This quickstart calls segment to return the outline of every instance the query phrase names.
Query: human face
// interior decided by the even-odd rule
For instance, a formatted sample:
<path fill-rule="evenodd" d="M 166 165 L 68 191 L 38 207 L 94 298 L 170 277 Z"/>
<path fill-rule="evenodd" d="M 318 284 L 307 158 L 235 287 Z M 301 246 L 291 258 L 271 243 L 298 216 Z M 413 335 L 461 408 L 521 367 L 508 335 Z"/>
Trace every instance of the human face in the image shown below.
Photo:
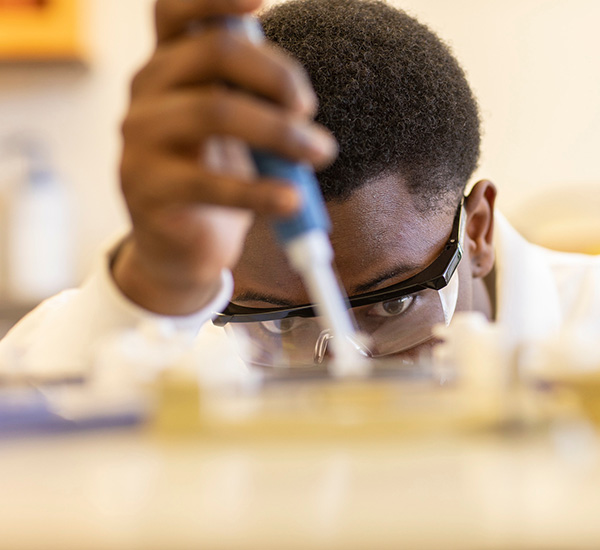
<path fill-rule="evenodd" d="M 416 208 L 412 197 L 398 178 L 382 177 L 361 188 L 348 201 L 328 204 L 333 226 L 332 241 L 336 255 L 336 263 L 341 280 L 350 296 L 389 287 L 423 271 L 440 253 L 448 239 L 453 222 L 452 207 L 436 213 L 423 213 Z M 236 284 L 234 299 L 235 304 L 251 307 L 293 306 L 308 303 L 308 298 L 300 280 L 289 268 L 280 247 L 276 245 L 269 226 L 261 220 L 250 232 L 242 259 L 234 273 Z M 469 307 L 469 285 L 459 285 L 458 310 Z M 410 354 L 414 355 L 420 350 L 412 349 Z"/>

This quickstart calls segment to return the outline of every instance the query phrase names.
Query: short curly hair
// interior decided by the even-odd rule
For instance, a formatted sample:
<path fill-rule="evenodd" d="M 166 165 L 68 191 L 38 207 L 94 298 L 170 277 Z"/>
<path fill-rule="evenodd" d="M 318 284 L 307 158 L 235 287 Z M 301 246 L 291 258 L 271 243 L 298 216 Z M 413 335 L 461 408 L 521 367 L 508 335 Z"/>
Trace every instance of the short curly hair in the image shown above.
<path fill-rule="evenodd" d="M 428 28 L 404 12 L 378 0 L 292 0 L 275 6 L 260 15 L 267 37 L 301 62 L 308 72 L 320 102 L 317 120 L 329 128 L 340 143 L 340 155 L 334 164 L 317 175 L 326 201 L 344 201 L 355 190 L 376 177 L 396 173 L 404 178 L 420 209 L 445 208 L 455 204 L 477 165 L 480 148 L 480 131 L 477 105 L 463 71 L 447 46 Z"/>

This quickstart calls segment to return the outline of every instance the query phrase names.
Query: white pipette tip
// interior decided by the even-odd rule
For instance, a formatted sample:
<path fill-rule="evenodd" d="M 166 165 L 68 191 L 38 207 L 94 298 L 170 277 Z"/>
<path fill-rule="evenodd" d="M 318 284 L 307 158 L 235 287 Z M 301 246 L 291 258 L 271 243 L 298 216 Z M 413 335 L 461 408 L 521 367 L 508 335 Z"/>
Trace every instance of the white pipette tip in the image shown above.
<path fill-rule="evenodd" d="M 354 378 L 363 378 L 369 375 L 372 367 L 371 360 L 356 353 L 352 353 L 351 355 L 343 356 L 339 356 L 336 354 L 332 360 L 328 364 L 328 370 L 333 377 L 345 379 Z"/>
<path fill-rule="evenodd" d="M 327 364 L 330 371 L 336 377 L 348 377 L 365 376 L 370 370 L 370 363 L 361 351 L 358 343 L 360 339 L 355 330 L 340 287 L 332 267 L 333 252 L 327 234 L 320 230 L 312 230 L 287 243 L 287 252 L 293 267 L 301 274 L 311 300 L 315 303 L 318 315 L 323 319 L 323 326 L 332 333 L 331 346 L 334 358 Z"/>

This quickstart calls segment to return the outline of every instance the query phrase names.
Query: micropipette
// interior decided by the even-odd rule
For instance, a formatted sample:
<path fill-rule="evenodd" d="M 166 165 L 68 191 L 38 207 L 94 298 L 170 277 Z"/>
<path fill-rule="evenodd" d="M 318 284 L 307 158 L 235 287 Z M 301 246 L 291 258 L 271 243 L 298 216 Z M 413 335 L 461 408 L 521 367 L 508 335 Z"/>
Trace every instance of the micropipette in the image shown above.
<path fill-rule="evenodd" d="M 278 218 L 273 223 L 278 239 L 283 245 L 291 265 L 301 276 L 311 301 L 315 304 L 323 330 L 328 330 L 331 336 L 330 344 L 333 351 L 333 360 L 327 363 L 331 373 L 340 377 L 365 374 L 369 368 L 364 356 L 359 352 L 360 346 L 343 294 L 332 267 L 333 251 L 328 235 L 330 228 L 330 221 L 316 177 L 311 167 L 305 164 L 292 162 L 263 151 L 253 151 L 252 155 L 258 171 L 262 175 L 290 181 L 300 193 L 302 202 L 299 212 L 288 218 Z M 251 16 L 244 16 L 239 19 L 241 29 L 251 41 L 258 43 L 264 40 L 262 29 L 257 19 Z"/>

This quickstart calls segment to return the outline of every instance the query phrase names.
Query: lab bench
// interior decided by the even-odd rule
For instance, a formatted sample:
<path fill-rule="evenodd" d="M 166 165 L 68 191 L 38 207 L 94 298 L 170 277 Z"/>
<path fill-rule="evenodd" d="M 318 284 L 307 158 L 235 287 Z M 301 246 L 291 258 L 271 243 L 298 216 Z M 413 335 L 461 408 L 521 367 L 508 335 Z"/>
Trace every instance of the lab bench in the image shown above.
<path fill-rule="evenodd" d="M 0 548 L 12 549 L 199 549 L 399 549 L 549 549 L 600 548 L 600 447 L 595 430 L 588 424 L 573 419 L 552 425 L 441 433 L 428 432 L 378 436 L 318 437 L 286 435 L 275 437 L 202 437 L 201 432 L 173 437 L 142 424 L 122 429 L 0 440 Z"/>

